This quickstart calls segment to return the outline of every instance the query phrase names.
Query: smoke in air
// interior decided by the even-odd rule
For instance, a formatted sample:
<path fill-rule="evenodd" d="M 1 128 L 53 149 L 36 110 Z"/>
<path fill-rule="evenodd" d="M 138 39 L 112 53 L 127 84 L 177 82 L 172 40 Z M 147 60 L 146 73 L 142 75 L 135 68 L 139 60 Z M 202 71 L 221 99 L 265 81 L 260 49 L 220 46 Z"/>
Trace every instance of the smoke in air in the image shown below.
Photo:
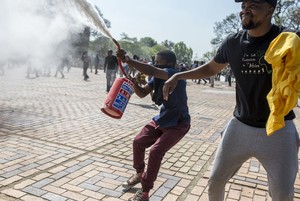
<path fill-rule="evenodd" d="M 28 65 L 39 68 L 47 65 L 56 68 L 57 64 L 66 54 L 70 54 L 72 50 L 70 42 L 70 38 L 75 34 L 81 33 L 86 25 L 93 27 L 106 36 L 112 38 L 103 21 L 94 8 L 88 1 L 84 0 L 12 0 L 1 0 L 0 13 L 0 25 L 1 29 L 0 36 L 0 65 L 12 60 L 12 61 L 21 63 L 25 67 Z"/>

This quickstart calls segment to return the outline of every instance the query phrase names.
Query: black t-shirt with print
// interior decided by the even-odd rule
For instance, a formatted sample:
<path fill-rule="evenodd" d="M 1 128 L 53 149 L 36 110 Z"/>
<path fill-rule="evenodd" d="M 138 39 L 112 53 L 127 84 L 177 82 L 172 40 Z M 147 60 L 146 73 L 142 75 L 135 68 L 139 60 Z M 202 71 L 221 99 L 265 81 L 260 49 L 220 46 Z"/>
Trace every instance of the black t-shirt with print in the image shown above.
<path fill-rule="evenodd" d="M 284 31 L 290 31 L 283 27 L 273 25 L 269 32 L 265 35 L 261 37 L 257 37 L 253 38 L 248 35 L 246 30 L 243 30 L 238 33 L 232 34 L 227 37 L 220 46 L 214 59 L 218 63 L 229 63 L 236 80 L 236 105 L 234 113 L 234 116 L 245 124 L 256 127 L 265 128 L 270 111 L 267 99 L 266 97 L 272 87 L 272 66 L 265 61 L 264 56 L 271 41 Z M 295 118 L 294 112 L 290 111 L 288 115 L 285 116 L 285 120 L 290 120 Z"/>

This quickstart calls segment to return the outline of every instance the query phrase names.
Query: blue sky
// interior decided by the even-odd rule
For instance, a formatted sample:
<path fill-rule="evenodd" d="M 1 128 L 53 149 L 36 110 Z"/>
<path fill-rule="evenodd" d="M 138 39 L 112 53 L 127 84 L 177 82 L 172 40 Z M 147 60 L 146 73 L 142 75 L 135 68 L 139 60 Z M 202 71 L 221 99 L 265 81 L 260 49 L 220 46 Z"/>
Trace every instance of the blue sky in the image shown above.
<path fill-rule="evenodd" d="M 129 35 L 129 37 L 135 37 L 139 38 L 148 36 L 153 38 L 159 43 L 164 40 L 169 40 L 173 42 L 178 42 L 183 41 L 186 45 L 194 50 L 194 56 L 196 55 L 201 59 L 202 54 L 211 50 L 210 40 L 214 37 L 213 29 L 215 22 L 221 21 L 232 13 L 238 13 L 240 10 L 240 3 L 235 3 L 234 0 L 211 0 L 207 1 L 201 0 L 152 0 L 148 1 L 136 0 L 90 0 L 91 3 L 98 6 L 106 19 L 111 20 L 111 27 L 109 30 L 113 37 L 118 40 L 123 32 Z"/>

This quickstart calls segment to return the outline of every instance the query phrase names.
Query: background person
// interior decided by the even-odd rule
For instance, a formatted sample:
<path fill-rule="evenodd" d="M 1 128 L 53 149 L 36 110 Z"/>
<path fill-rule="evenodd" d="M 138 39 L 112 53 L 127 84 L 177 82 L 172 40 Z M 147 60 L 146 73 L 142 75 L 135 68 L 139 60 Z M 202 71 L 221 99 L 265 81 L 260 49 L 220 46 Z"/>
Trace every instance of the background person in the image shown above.
<path fill-rule="evenodd" d="M 104 67 L 104 71 L 106 74 L 106 81 L 107 85 L 106 90 L 107 94 L 109 92 L 116 78 L 116 74 L 118 70 L 118 61 L 116 56 L 114 55 L 112 50 L 109 50 L 106 57 L 105 58 Z"/>
<path fill-rule="evenodd" d="M 89 68 L 91 60 L 91 58 L 88 54 L 88 51 L 84 51 L 81 57 L 81 59 L 83 63 L 83 72 L 84 80 L 87 81 L 85 80 L 89 79 L 89 77 L 87 73 L 87 69 Z"/>

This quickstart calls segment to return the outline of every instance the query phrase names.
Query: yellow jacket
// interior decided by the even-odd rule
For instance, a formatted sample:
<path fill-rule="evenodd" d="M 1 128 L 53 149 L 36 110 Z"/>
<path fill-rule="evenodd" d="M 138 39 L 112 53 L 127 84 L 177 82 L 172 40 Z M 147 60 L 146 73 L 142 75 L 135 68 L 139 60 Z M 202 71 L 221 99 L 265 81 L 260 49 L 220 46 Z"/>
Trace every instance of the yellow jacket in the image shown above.
<path fill-rule="evenodd" d="M 295 107 L 298 99 L 298 95 L 300 91 L 300 40 L 299 36 L 295 33 L 289 32 L 283 32 L 275 38 L 271 43 L 267 51 L 265 56 L 265 60 L 272 65 L 273 72 L 272 77 L 272 90 L 268 93 L 267 98 L 270 109 L 270 114 L 266 126 L 267 135 L 270 136 L 276 131 L 284 127 L 285 125 L 284 121 L 284 117 Z"/>

